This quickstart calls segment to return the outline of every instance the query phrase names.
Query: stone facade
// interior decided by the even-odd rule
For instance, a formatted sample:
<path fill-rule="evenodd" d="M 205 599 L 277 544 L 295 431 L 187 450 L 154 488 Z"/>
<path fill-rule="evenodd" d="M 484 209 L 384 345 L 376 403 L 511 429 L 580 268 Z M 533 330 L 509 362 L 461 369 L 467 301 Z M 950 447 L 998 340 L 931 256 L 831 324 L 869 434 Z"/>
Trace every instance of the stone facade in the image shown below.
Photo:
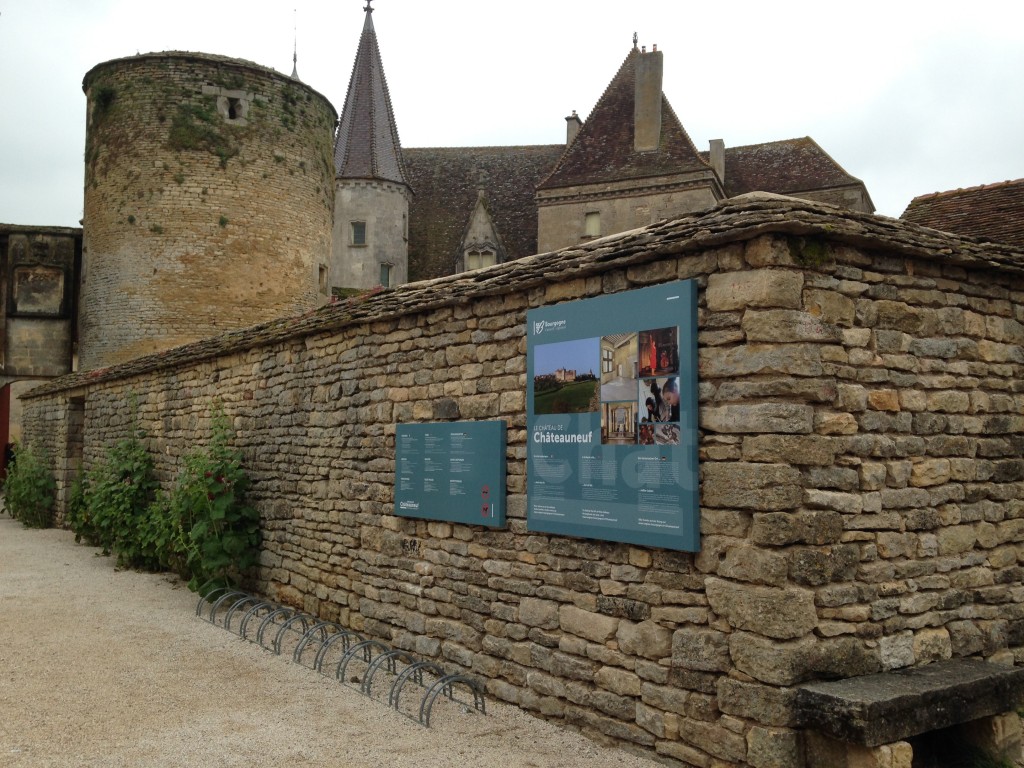
<path fill-rule="evenodd" d="M 330 264 L 334 186 L 331 150 L 336 112 L 323 96 L 300 82 L 253 63 L 203 54 L 169 52 L 144 55 L 102 63 L 86 74 L 83 86 L 88 100 L 84 218 L 85 235 L 80 318 L 80 364 L 83 369 L 100 367 L 312 307 L 327 299 L 326 273 Z"/>
<path fill-rule="evenodd" d="M 961 656 L 1024 664 L 1024 256 L 915 226 L 791 199 L 758 197 L 592 244 L 376 294 L 37 388 L 24 401 L 28 439 L 47 445 L 63 473 L 78 441 L 87 467 L 130 428 L 133 402 L 162 477 L 167 482 L 190 447 L 207 436 L 211 403 L 220 401 L 234 422 L 263 521 L 263 554 L 252 585 L 264 593 L 484 679 L 490 695 L 624 747 L 695 766 L 804 766 L 807 740 L 794 719 L 795 685 L 807 680 L 854 676 Z M 526 310 L 678 279 L 695 279 L 700 287 L 699 342 L 702 551 L 695 554 L 532 533 L 526 526 Z M 393 516 L 395 423 L 450 419 L 504 419 L 508 424 L 507 530 L 411 520 Z M 82 412 L 81 436 L 65 425 Z"/>

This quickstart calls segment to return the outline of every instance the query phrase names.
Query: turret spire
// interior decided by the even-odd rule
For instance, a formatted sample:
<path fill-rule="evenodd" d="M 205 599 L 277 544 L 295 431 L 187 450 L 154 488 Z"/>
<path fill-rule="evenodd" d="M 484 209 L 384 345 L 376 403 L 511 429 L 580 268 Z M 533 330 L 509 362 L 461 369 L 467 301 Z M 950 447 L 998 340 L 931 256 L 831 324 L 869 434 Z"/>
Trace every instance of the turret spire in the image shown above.
<path fill-rule="evenodd" d="M 297 70 L 297 9 L 293 9 L 293 70 L 290 77 L 295 80 L 300 80 Z"/>

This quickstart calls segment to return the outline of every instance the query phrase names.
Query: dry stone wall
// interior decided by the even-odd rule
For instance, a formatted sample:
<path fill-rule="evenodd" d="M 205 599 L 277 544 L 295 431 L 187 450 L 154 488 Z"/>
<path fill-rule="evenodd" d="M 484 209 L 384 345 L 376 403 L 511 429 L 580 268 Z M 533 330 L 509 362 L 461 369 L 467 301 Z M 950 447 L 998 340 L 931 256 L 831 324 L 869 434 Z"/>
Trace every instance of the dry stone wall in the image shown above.
<path fill-rule="evenodd" d="M 805 680 L 859 675 L 965 655 L 1024 664 L 1024 260 L 1020 255 L 886 219 L 790 200 L 756 199 L 568 250 L 370 296 L 39 388 L 26 400 L 26 430 L 61 457 L 59 421 L 73 397 L 84 398 L 84 457 L 87 465 L 131 427 L 130 398 L 166 481 L 191 445 L 206 438 L 211 403 L 218 399 L 233 418 L 263 521 L 263 554 L 253 585 L 271 596 L 485 679 L 489 694 L 625 747 L 697 766 L 802 766 L 803 734 L 794 727 L 794 686 Z M 695 554 L 531 533 L 526 526 L 525 310 L 676 279 L 695 279 L 700 286 L 701 552 Z M 508 530 L 409 520 L 392 515 L 395 423 L 452 419 L 505 419 L 508 424 Z"/>

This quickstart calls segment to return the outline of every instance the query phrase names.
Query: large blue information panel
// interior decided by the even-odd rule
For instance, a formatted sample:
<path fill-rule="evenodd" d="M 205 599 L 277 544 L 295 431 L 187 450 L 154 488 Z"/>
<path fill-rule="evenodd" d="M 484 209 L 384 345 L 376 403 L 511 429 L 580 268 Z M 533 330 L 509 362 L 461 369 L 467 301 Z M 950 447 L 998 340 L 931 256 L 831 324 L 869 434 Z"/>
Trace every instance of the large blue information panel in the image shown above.
<path fill-rule="evenodd" d="M 527 315 L 528 367 L 527 423 L 528 431 L 528 530 L 690 551 L 700 549 L 699 525 L 697 371 L 697 290 L 694 281 L 677 282 L 532 310 Z"/>
<path fill-rule="evenodd" d="M 505 527 L 506 426 L 504 421 L 476 422 L 401 423 L 396 426 L 396 467 L 395 514 L 401 516 L 497 527 Z"/>

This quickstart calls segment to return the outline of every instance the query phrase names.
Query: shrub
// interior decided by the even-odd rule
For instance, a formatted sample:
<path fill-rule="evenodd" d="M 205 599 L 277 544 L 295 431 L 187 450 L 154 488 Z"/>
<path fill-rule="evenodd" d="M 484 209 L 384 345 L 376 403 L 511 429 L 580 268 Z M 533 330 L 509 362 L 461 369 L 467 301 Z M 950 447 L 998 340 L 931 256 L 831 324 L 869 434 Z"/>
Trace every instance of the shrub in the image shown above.
<path fill-rule="evenodd" d="M 88 473 L 85 500 L 85 526 L 81 536 L 102 547 L 105 553 L 115 553 L 119 565 L 147 569 L 157 569 L 160 565 L 158 554 L 143 543 L 139 532 L 150 506 L 156 499 L 157 485 L 153 472 L 153 462 L 141 440 L 142 433 L 137 431 L 134 435 L 119 442 L 109 451 L 104 461 Z"/>
<path fill-rule="evenodd" d="M 29 446 L 15 446 L 14 461 L 8 468 L 8 474 L 4 483 L 5 505 L 12 517 L 22 522 L 26 527 L 47 528 L 53 526 L 55 492 L 56 486 L 55 480 L 44 460 Z"/>
<path fill-rule="evenodd" d="M 241 453 L 230 447 L 232 432 L 225 414 L 217 408 L 213 416 L 212 438 L 209 446 L 194 450 L 187 458 L 168 500 L 169 514 L 180 532 L 168 553 L 169 564 L 183 557 L 185 569 L 190 577 L 189 588 L 195 590 L 237 584 L 243 572 L 257 563 L 259 543 L 259 516 L 257 511 L 247 503 L 245 496 L 251 482 L 241 464 Z"/>

